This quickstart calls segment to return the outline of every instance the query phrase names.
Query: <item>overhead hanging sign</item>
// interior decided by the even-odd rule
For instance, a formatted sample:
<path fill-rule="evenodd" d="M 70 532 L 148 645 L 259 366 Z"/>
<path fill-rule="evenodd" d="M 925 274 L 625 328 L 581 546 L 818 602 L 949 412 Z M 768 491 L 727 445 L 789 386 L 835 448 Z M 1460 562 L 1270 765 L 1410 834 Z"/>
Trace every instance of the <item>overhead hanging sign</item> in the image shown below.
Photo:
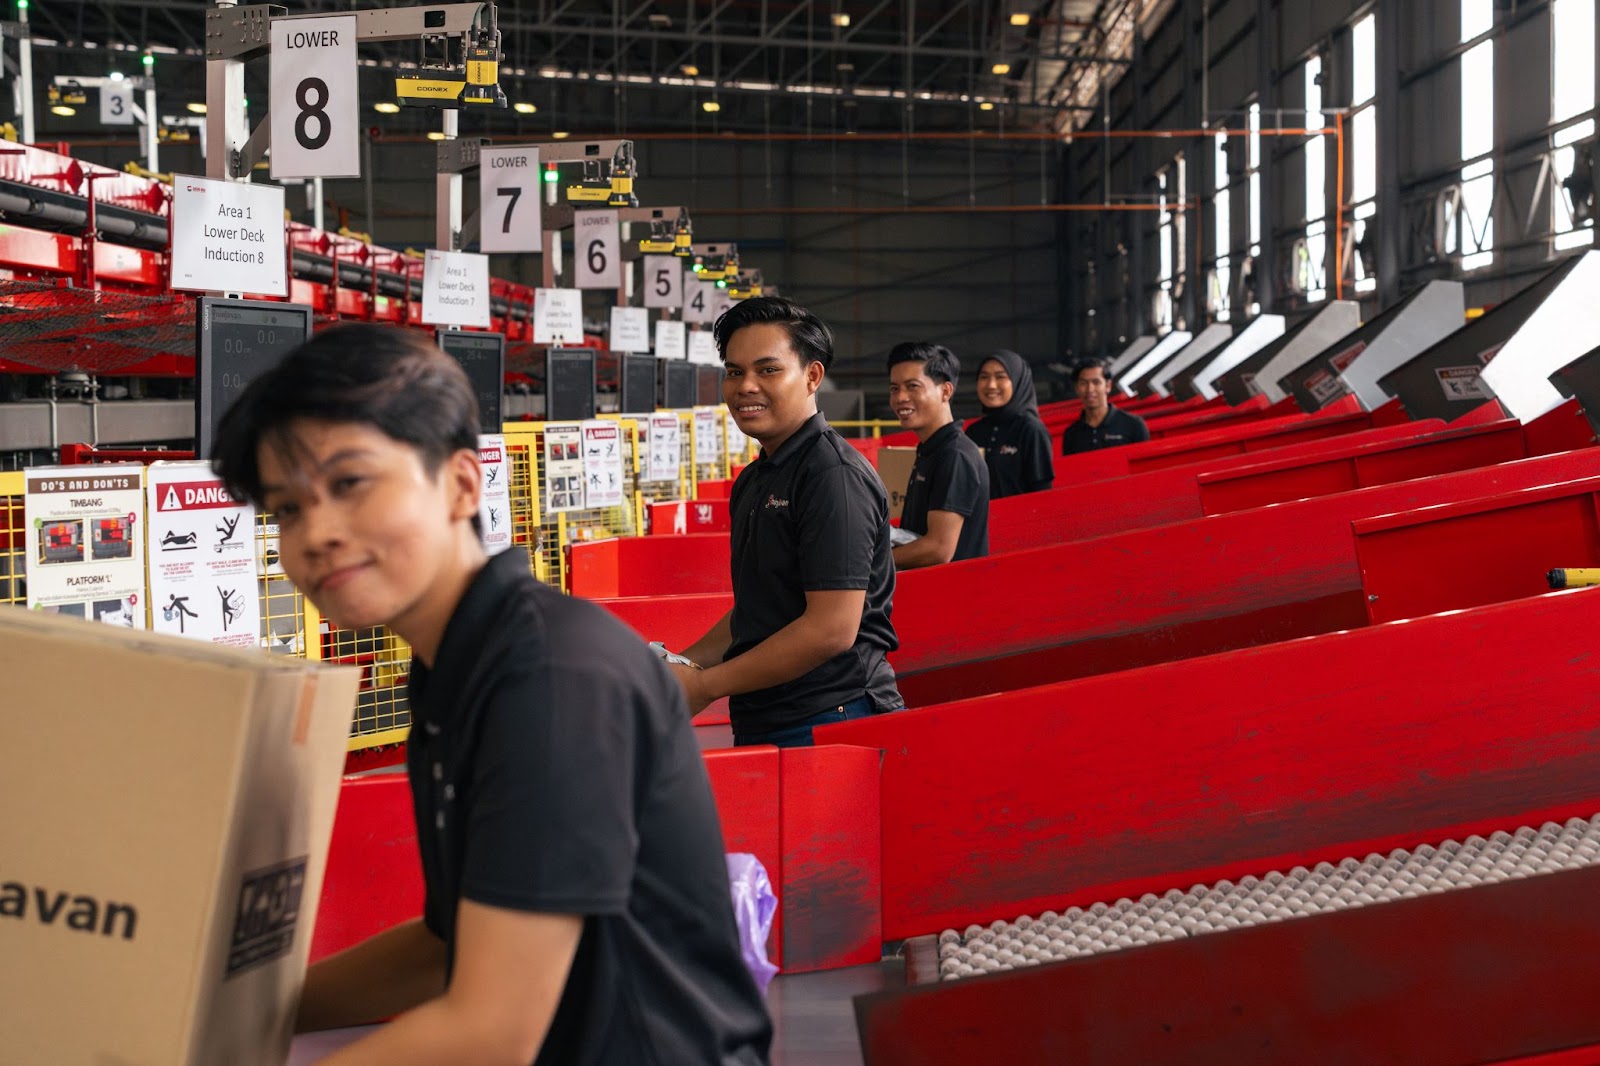
<path fill-rule="evenodd" d="M 533 338 L 535 344 L 579 344 L 583 338 L 582 293 L 574 289 L 541 289 L 536 290 L 534 309 Z"/>
<path fill-rule="evenodd" d="M 288 296 L 283 188 L 277 186 L 206 179 L 180 175 L 173 178 L 171 288 L 178 290 Z"/>
<path fill-rule="evenodd" d="M 487 329 L 491 324 L 489 270 L 488 257 L 481 254 L 427 250 L 424 267 L 422 321 L 429 324 L 474 326 Z"/>
<path fill-rule="evenodd" d="M 686 322 L 706 324 L 714 322 L 717 315 L 718 299 L 720 292 L 714 282 L 702 281 L 697 279 L 687 282 L 685 301 L 683 305 L 683 318 Z"/>
<path fill-rule="evenodd" d="M 649 313 L 645 308 L 613 307 L 611 311 L 609 343 L 611 350 L 625 352 L 649 352 L 651 348 Z"/>
<path fill-rule="evenodd" d="M 575 286 L 579 289 L 616 289 L 622 287 L 618 212 L 609 210 L 583 210 L 574 212 Z"/>
<path fill-rule="evenodd" d="M 508 549 L 512 544 L 511 502 L 510 488 L 511 468 L 507 456 L 504 436 L 498 434 L 480 435 L 478 445 L 482 473 L 480 507 L 481 540 L 487 554 L 493 556 Z"/>
<path fill-rule="evenodd" d="M 655 324 L 655 344 L 654 351 L 658 358 L 666 359 L 681 360 L 686 358 L 686 325 L 680 321 L 659 320 Z"/>
<path fill-rule="evenodd" d="M 132 628 L 145 629 L 146 591 L 143 542 L 143 468 L 136 464 L 37 468 L 24 470 L 25 490 L 24 509 L 28 607 Z"/>
<path fill-rule="evenodd" d="M 149 568 L 152 626 L 154 630 L 236 648 L 255 648 L 261 643 L 260 594 L 253 540 L 257 524 L 254 508 L 234 500 L 206 462 L 156 462 L 148 467 Z"/>
<path fill-rule="evenodd" d="M 134 108 L 134 91 L 130 85 L 123 83 L 103 85 L 99 91 L 99 117 L 101 125 L 131 125 L 135 123 Z"/>
<path fill-rule="evenodd" d="M 358 74 L 356 50 L 357 17 L 352 14 L 326 17 L 278 18 L 271 20 L 270 100 L 271 172 L 274 179 L 297 177 L 361 177 Z"/>
<path fill-rule="evenodd" d="M 480 152 L 480 250 L 486 253 L 542 252 L 542 200 L 537 146 L 499 148 L 483 147 Z"/>
<path fill-rule="evenodd" d="M 683 302 L 683 284 L 684 274 L 683 259 L 668 255 L 647 255 L 642 257 L 644 288 L 644 307 L 649 308 L 679 308 Z"/>
<path fill-rule="evenodd" d="M 713 365 L 719 362 L 719 357 L 714 335 L 711 330 L 699 330 L 688 333 L 688 349 L 687 354 L 690 362 L 704 364 Z"/>

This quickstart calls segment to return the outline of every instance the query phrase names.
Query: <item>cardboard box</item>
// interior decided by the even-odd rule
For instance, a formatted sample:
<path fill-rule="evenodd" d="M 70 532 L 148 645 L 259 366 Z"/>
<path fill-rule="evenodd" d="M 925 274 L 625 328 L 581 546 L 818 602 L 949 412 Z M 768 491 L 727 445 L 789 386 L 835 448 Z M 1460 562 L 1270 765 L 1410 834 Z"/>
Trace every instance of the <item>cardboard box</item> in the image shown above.
<path fill-rule="evenodd" d="M 320 894 L 359 672 L 0 606 L 0 803 L 0 1066 L 280 1066 L 285 1061 Z"/>
<path fill-rule="evenodd" d="M 877 456 L 877 469 L 889 495 L 889 513 L 891 519 L 898 519 L 901 515 L 912 468 L 916 455 L 916 447 L 881 447 Z"/>

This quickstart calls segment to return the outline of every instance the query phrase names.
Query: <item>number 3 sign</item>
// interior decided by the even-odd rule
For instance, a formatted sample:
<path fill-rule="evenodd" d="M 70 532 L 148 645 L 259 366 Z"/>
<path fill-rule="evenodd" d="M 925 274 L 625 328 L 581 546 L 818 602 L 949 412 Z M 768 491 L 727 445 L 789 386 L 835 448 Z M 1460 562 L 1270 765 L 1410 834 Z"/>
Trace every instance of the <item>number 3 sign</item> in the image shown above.
<path fill-rule="evenodd" d="M 304 177 L 360 177 L 356 43 L 356 16 L 339 16 L 274 19 L 271 24 L 270 118 L 271 122 L 271 174 L 274 179 Z"/>

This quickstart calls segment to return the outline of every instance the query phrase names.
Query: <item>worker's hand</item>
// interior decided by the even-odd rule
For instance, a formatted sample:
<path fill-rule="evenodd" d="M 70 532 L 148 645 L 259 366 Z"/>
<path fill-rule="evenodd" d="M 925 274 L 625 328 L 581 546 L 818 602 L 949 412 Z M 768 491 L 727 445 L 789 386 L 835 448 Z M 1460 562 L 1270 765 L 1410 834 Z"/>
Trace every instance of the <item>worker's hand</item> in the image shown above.
<path fill-rule="evenodd" d="M 691 715 L 698 714 L 717 698 L 709 692 L 705 680 L 705 672 L 697 667 L 668 662 L 668 668 L 674 675 L 683 689 Z"/>

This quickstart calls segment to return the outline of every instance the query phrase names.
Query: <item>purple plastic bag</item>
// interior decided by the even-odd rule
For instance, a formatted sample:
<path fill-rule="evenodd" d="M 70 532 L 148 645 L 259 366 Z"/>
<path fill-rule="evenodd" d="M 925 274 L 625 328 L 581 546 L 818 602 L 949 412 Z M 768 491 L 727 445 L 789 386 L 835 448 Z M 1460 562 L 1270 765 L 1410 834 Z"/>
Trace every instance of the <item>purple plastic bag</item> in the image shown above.
<path fill-rule="evenodd" d="M 778 968 L 767 959 L 766 946 L 778 902 L 763 865 L 754 855 L 746 853 L 728 853 L 726 857 L 733 907 L 738 928 L 742 957 L 763 995 Z"/>

